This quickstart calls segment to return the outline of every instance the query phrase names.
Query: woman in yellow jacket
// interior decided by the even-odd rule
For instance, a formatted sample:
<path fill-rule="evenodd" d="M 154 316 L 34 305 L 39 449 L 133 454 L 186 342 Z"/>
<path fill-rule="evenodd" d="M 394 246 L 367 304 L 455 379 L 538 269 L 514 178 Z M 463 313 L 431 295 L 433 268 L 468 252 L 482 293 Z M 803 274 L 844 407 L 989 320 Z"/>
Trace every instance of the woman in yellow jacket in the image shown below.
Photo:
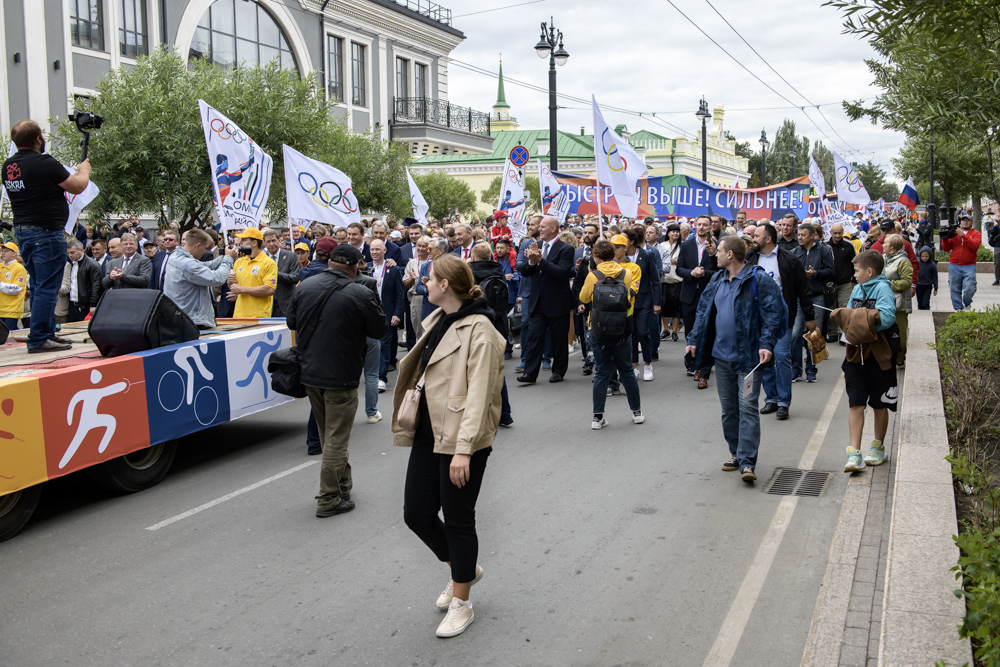
<path fill-rule="evenodd" d="M 475 522 L 475 506 L 500 418 L 504 373 L 503 354 L 506 342 L 492 324 L 492 314 L 467 264 L 455 255 L 445 254 L 432 261 L 426 297 L 439 308 L 421 323 L 425 332 L 400 364 L 394 395 L 393 433 L 395 446 L 411 446 L 404 493 L 404 521 L 442 562 L 450 564 L 451 579 L 437 601 L 438 608 L 448 612 L 436 631 L 437 637 L 452 637 L 462 633 L 475 619 L 469 595 L 471 586 L 481 579 L 484 571 L 478 564 L 478 541 Z M 406 391 L 414 389 L 423 375 L 416 430 L 406 430 L 398 423 L 398 411 Z M 443 511 L 444 521 L 439 518 L 438 511 Z"/>

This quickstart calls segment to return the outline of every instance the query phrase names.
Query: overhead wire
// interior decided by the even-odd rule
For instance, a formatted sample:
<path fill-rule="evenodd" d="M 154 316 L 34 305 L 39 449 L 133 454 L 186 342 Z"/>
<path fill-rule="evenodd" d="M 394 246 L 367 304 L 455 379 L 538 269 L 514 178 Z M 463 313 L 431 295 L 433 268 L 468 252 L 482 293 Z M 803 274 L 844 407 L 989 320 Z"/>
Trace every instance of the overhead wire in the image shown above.
<path fill-rule="evenodd" d="M 545 2 L 547 0 L 530 0 L 530 1 L 483 10 L 462 14 L 452 16 L 452 19 L 492 12 L 517 7 Z"/>

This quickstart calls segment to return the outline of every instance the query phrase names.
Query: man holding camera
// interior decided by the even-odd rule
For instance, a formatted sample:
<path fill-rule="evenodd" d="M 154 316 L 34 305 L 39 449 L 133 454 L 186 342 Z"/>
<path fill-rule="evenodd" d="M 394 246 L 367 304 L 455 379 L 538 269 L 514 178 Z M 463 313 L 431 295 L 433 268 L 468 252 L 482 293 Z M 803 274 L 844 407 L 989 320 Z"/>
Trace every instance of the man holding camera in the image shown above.
<path fill-rule="evenodd" d="M 3 183 L 10 200 L 18 246 L 31 280 L 32 298 L 31 330 L 27 342 L 28 353 L 36 353 L 70 349 L 70 340 L 55 336 L 55 310 L 67 256 L 67 249 L 63 230 L 69 217 L 69 208 L 64 193 L 81 194 L 87 187 L 91 170 L 89 161 L 84 160 L 72 175 L 58 160 L 44 153 L 45 141 L 40 126 L 32 120 L 23 120 L 15 124 L 11 131 L 11 138 L 18 151 L 4 162 L 2 170 Z"/>
<path fill-rule="evenodd" d="M 262 251 L 264 239 L 261 231 L 257 228 L 250 227 L 240 234 L 235 234 L 236 238 L 245 239 L 248 244 L 237 249 L 240 256 L 236 261 L 233 272 L 229 275 L 227 300 L 236 301 L 232 318 L 271 318 L 274 295 L 277 283 L 277 264 Z"/>
<path fill-rule="evenodd" d="M 184 233 L 182 246 L 173 252 L 164 274 L 163 289 L 165 295 L 175 302 L 180 309 L 191 318 L 195 325 L 202 330 L 215 328 L 212 287 L 220 286 L 226 281 L 237 255 L 236 248 L 227 248 L 225 254 L 208 262 L 199 261 L 212 241 L 208 233 L 203 230 L 193 228 Z"/>
<path fill-rule="evenodd" d="M 973 228 L 973 218 L 966 213 L 960 216 L 960 228 L 941 229 L 941 251 L 950 252 L 949 265 L 949 287 L 953 308 L 958 312 L 970 307 L 977 288 L 976 275 L 976 265 L 977 253 L 982 241 L 981 233 Z"/>

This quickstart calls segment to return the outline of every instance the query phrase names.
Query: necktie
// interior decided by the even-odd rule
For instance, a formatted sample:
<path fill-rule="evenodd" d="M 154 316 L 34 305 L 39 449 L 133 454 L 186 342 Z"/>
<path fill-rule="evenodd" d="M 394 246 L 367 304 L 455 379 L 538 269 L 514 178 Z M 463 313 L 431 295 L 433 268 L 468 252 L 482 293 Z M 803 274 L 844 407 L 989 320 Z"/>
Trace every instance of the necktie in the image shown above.
<path fill-rule="evenodd" d="M 470 251 L 471 252 L 469 248 L 465 248 L 464 251 L 464 257 L 465 259 L 469 259 L 470 255 Z"/>
<path fill-rule="evenodd" d="M 543 259 L 546 259 L 550 249 L 550 243 L 546 242 L 543 247 L 543 251 L 542 255 Z"/>

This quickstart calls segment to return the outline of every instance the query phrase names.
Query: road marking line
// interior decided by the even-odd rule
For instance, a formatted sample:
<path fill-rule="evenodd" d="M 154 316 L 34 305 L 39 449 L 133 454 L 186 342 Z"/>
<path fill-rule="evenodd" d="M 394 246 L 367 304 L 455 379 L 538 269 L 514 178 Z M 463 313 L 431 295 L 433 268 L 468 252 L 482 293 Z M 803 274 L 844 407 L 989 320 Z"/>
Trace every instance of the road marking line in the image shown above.
<path fill-rule="evenodd" d="M 260 481 L 232 492 L 228 494 L 187 511 L 169 518 L 146 528 L 146 530 L 154 531 L 196 514 L 220 504 L 238 496 L 253 490 L 310 466 L 319 463 L 317 459 L 299 465 Z"/>
<path fill-rule="evenodd" d="M 724 620 L 702 667 L 728 667 L 731 663 L 741 638 L 797 505 L 798 497 L 790 496 L 782 499 Z M 844 392 L 844 384 L 842 379 L 837 382 L 819 419 L 799 464 L 801 469 L 811 469 L 831 423 L 838 404 Z"/>

